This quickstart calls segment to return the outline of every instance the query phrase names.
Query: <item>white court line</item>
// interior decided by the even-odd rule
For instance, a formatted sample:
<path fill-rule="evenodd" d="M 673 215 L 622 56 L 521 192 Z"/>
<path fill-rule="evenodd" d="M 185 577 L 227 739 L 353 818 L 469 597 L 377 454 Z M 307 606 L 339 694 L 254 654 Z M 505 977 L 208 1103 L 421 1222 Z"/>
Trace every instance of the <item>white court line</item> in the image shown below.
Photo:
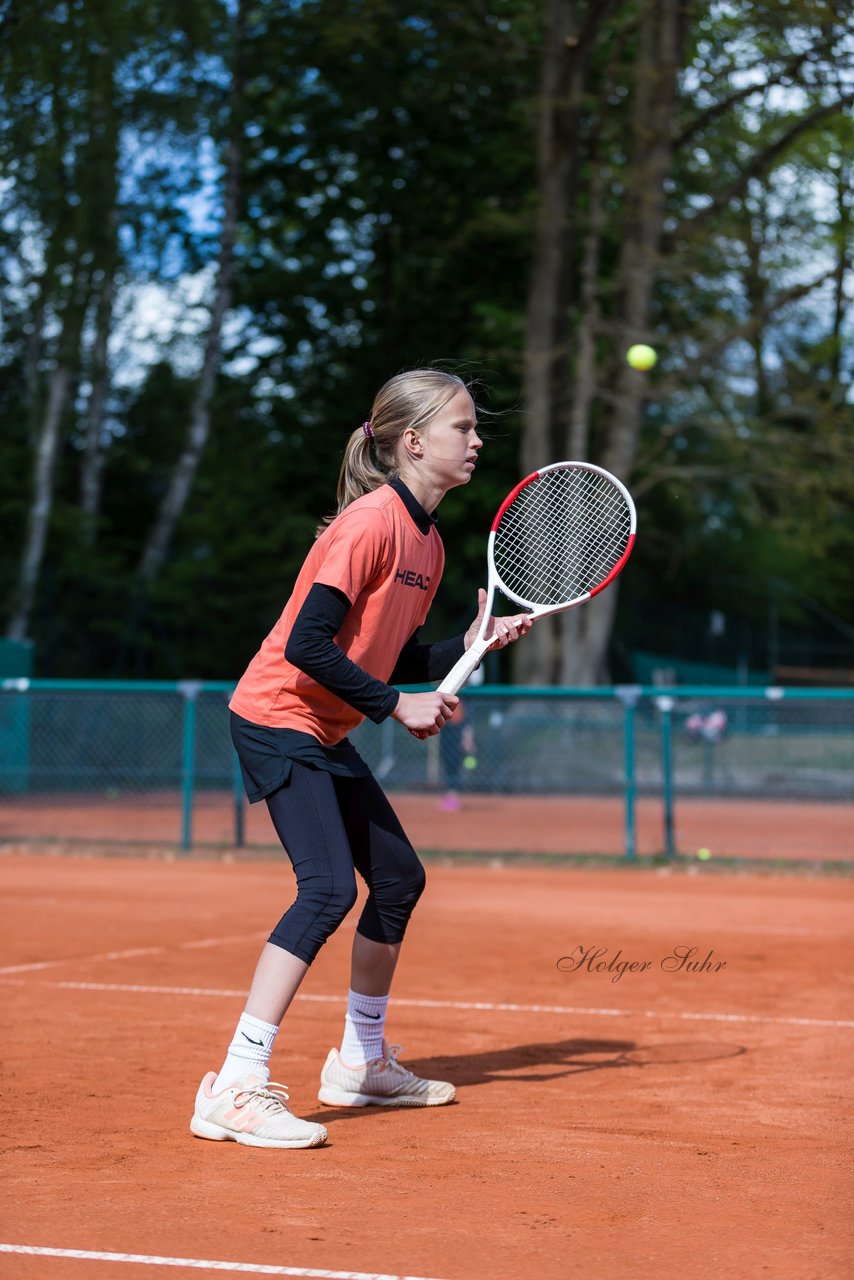
<path fill-rule="evenodd" d="M 160 954 L 166 949 L 163 947 L 148 947 L 146 948 L 138 948 L 106 953 L 100 956 L 93 957 L 93 959 L 104 960 L 112 960 L 130 958 L 135 958 Z"/>
<path fill-rule="evenodd" d="M 176 945 L 178 950 L 185 950 L 200 949 L 241 942 L 257 940 L 268 936 L 268 931 L 256 931 L 250 934 L 233 935 L 216 938 L 208 938 Z"/>
<path fill-rule="evenodd" d="M 754 1024 L 786 1025 L 846 1029 L 854 1029 L 854 1021 L 850 1020 L 711 1012 L 584 1007 L 553 1005 L 430 1000 L 393 997 L 395 1006 L 466 1011 L 560 1014 L 580 1016 L 636 1018 Z M 38 985 L 73 990 L 114 991 L 145 994 L 225 998 L 244 998 L 248 992 L 244 989 L 218 989 L 63 981 L 38 983 Z M 346 1004 L 346 997 L 337 995 L 299 994 L 294 998 L 301 1002 Z M 30 985 L 22 981 L 0 979 L 0 985 Z"/>
<path fill-rule="evenodd" d="M 66 957 L 42 962 L 37 962 L 0 968 L 0 975 L 37 971 L 69 964 L 97 962 L 157 955 L 175 951 L 197 949 L 248 941 L 254 941 L 268 936 L 266 932 L 254 931 L 249 934 L 232 935 L 203 939 L 185 943 L 147 948 L 138 948 L 79 956 Z"/>
<path fill-rule="evenodd" d="M 730 925 L 723 926 L 722 932 L 748 934 L 756 937 L 758 942 L 766 936 L 797 937 L 812 937 L 827 936 L 823 933 L 819 934 L 816 930 L 800 927 L 771 927 L 763 926 L 758 930 L 756 926 L 748 925 Z"/>
<path fill-rule="evenodd" d="M 258 1264 L 146 1255 L 31 1246 L 0 1243 L 0 1253 L 59 1258 L 116 1262 L 156 1266 L 176 1267 L 294 1277 L 307 1277 L 311 1280 L 430 1280 L 424 1277 L 402 1276 L 387 1274 L 294 1267 L 266 1264 Z"/>

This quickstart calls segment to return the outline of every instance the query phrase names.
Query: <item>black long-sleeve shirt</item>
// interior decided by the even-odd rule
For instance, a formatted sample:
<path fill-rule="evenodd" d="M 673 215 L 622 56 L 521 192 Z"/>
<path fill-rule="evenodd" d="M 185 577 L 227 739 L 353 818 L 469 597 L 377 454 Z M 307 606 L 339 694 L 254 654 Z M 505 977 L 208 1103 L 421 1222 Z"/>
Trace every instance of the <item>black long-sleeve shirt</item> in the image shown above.
<path fill-rule="evenodd" d="M 417 630 L 402 649 L 388 683 L 373 677 L 344 654 L 335 642 L 351 603 L 341 591 L 316 582 L 311 588 L 293 626 L 284 654 L 287 660 L 365 716 L 379 724 L 395 709 L 400 695 L 394 684 L 421 683 L 442 679 L 464 652 L 463 636 L 432 644 L 420 644 Z"/>

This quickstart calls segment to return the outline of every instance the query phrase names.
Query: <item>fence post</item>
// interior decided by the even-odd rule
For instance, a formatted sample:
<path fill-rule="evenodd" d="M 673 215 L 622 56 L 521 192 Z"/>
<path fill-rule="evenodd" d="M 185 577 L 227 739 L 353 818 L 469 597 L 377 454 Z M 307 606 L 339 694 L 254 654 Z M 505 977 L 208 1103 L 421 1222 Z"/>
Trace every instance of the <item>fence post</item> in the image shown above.
<path fill-rule="evenodd" d="M 635 710 L 642 693 L 641 686 L 634 685 L 615 686 L 615 694 L 624 706 L 624 784 L 625 806 L 625 856 L 627 860 L 635 860 L 637 853 L 635 799 L 636 795 L 635 770 Z"/>
<path fill-rule="evenodd" d="M 244 789 L 239 760 L 236 751 L 232 747 L 234 806 L 235 832 L 235 846 L 243 849 L 245 842 L 245 830 Z"/>
<path fill-rule="evenodd" d="M 672 859 L 675 853 L 674 831 L 672 745 L 672 711 L 676 701 L 673 697 L 664 695 L 656 698 L 656 704 L 661 715 L 662 786 L 664 819 L 664 851 L 667 858 Z"/>
<path fill-rule="evenodd" d="M 21 676 L 0 679 L 0 690 L 10 693 L 10 697 L 4 700 L 3 715 L 0 719 L 0 794 L 24 794 L 29 790 L 31 698 L 24 696 L 14 696 L 28 694 L 31 682 L 29 678 Z M 2 641 L 0 641 L 0 659 L 2 659 Z"/>
<path fill-rule="evenodd" d="M 192 847 L 192 826 L 196 740 L 196 720 L 197 698 L 202 686 L 200 681 L 182 681 L 176 686 L 183 699 L 181 780 L 182 784 L 182 815 L 181 846 L 182 852 L 188 852 Z"/>

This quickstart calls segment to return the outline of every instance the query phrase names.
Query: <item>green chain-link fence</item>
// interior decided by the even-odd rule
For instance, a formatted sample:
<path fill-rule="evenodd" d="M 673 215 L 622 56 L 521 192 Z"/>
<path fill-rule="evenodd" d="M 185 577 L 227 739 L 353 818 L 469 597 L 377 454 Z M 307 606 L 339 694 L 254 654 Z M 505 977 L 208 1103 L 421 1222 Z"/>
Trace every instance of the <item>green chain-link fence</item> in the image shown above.
<path fill-rule="evenodd" d="M 636 855 L 637 803 L 652 796 L 661 805 L 661 853 L 678 852 L 675 818 L 680 802 L 694 798 L 802 802 L 839 809 L 854 804 L 854 691 L 699 687 L 660 688 L 635 686 L 586 690 L 489 686 L 466 690 L 466 736 L 455 746 L 451 729 L 425 743 L 416 741 L 394 721 L 361 725 L 352 738 L 387 790 L 430 795 L 452 788 L 462 796 L 611 797 L 620 805 L 623 855 Z M 199 844 L 242 845 L 247 841 L 246 807 L 228 728 L 229 684 L 67 682 L 16 678 L 0 685 L 0 841 L 35 840 L 165 843 L 188 850 Z M 839 848 L 835 857 L 854 857 L 854 835 L 849 849 Z"/>

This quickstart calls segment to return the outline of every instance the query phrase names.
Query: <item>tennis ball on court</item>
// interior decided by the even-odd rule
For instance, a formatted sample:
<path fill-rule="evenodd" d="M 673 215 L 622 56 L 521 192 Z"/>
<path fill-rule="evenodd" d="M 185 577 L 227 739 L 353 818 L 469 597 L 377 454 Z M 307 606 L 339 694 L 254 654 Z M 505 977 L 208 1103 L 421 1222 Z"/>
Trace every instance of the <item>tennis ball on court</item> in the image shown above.
<path fill-rule="evenodd" d="M 698 849 L 696 856 L 698 859 L 703 861 L 711 859 L 712 855 L 711 850 L 705 847 Z"/>
<path fill-rule="evenodd" d="M 464 768 L 468 770 L 472 770 L 476 768 L 477 764 L 477 758 L 473 755 L 467 755 L 464 757 L 463 764 Z"/>
<path fill-rule="evenodd" d="M 635 344 L 628 349 L 626 356 L 627 361 L 632 368 L 641 371 L 651 370 L 657 362 L 657 354 L 651 346 L 644 344 Z"/>

